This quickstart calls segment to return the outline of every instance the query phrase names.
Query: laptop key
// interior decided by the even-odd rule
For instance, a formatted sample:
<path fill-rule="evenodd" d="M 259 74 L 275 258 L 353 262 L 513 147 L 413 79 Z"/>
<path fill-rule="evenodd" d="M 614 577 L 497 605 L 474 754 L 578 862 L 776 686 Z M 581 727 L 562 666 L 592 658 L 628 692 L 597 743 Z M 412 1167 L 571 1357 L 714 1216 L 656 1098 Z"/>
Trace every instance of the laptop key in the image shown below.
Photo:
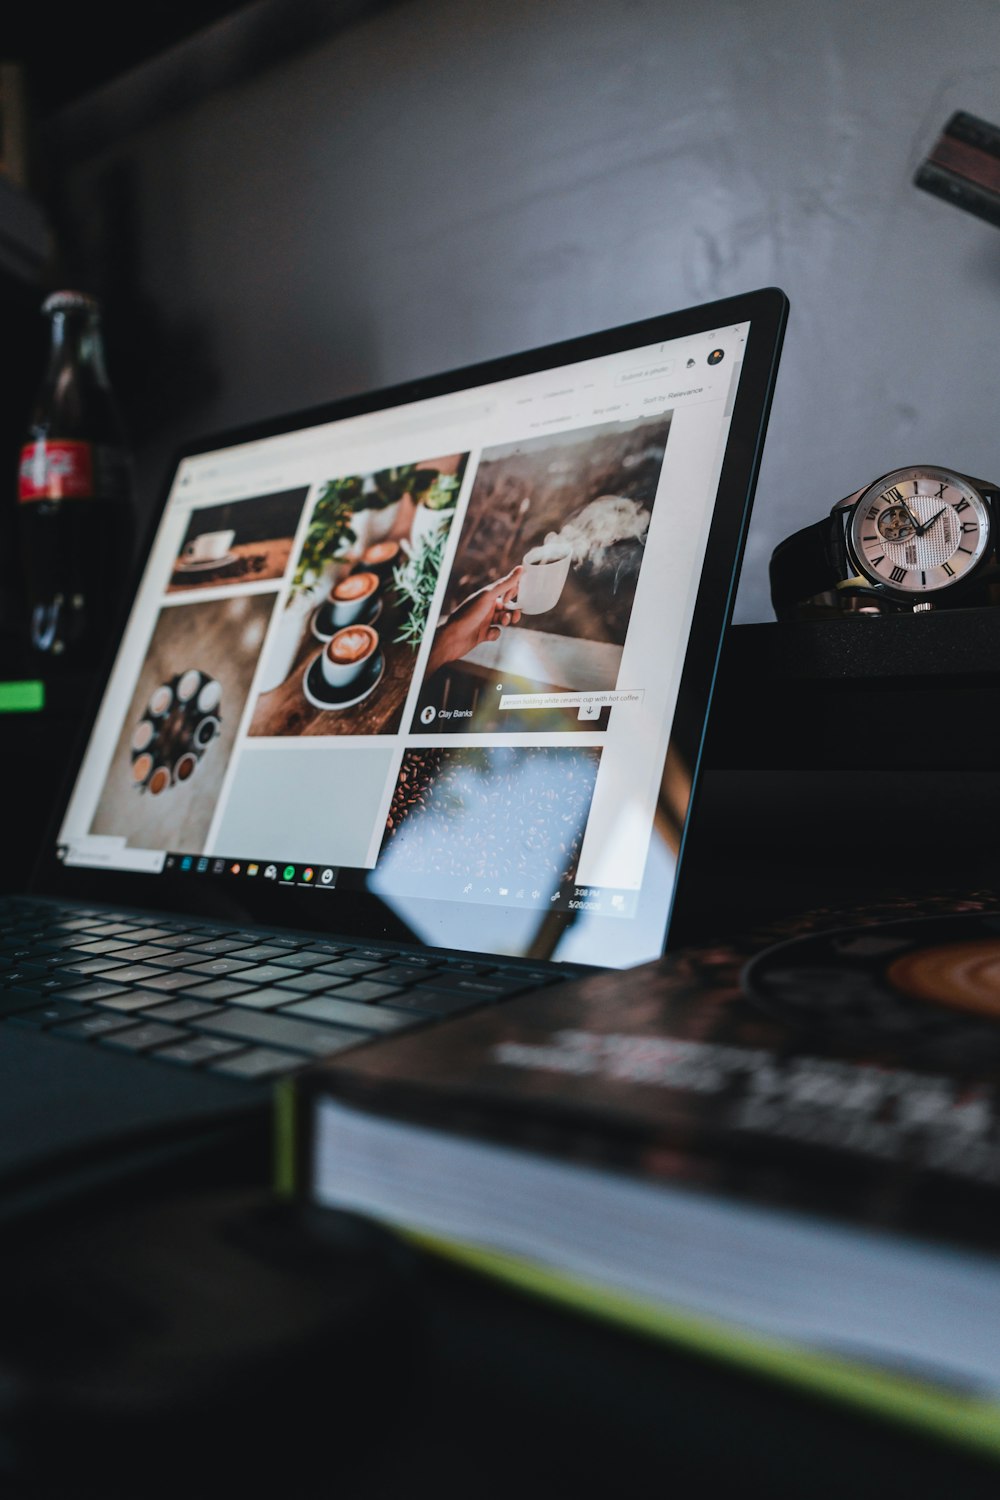
<path fill-rule="evenodd" d="M 180 992 L 182 997 L 202 1001 L 223 1001 L 232 999 L 243 994 L 249 988 L 244 980 L 222 979 L 193 985 L 189 979 L 187 988 Z"/>
<path fill-rule="evenodd" d="M 191 960 L 189 948 L 184 950 L 158 951 L 151 961 L 158 970 L 166 970 L 182 968 L 199 960 Z M 121 954 L 122 959 L 128 955 Z"/>
<path fill-rule="evenodd" d="M 257 985 L 265 986 L 291 978 L 295 971 L 280 966 L 276 964 L 261 964 L 245 969 L 240 976 L 240 981 L 243 989 Z"/>
<path fill-rule="evenodd" d="M 142 988 L 163 993 L 167 993 L 190 988 L 191 981 L 186 972 L 160 972 L 153 977 L 142 981 Z"/>
<path fill-rule="evenodd" d="M 158 1049 L 156 1055 L 158 1060 L 189 1066 L 199 1066 L 246 1050 L 243 1043 L 219 1037 L 201 1036 Z"/>
<path fill-rule="evenodd" d="M 235 938 L 218 938 L 195 944 L 188 951 L 193 954 L 222 956 L 244 950 L 246 946 L 245 942 Z"/>
<path fill-rule="evenodd" d="M 275 963 L 289 969 L 298 969 L 305 970 L 314 968 L 329 961 L 329 955 L 324 953 L 315 953 L 308 950 L 297 952 L 288 952 L 276 959 Z"/>
<path fill-rule="evenodd" d="M 351 977 L 370 974 L 376 972 L 385 967 L 385 964 L 367 959 L 358 959 L 353 957 L 334 960 L 323 965 L 320 972 L 333 977 Z"/>
<path fill-rule="evenodd" d="M 393 964 L 378 971 L 378 982 L 392 985 L 400 988 L 423 981 L 429 983 L 433 982 L 426 970 L 412 965 L 402 964 Z"/>
<path fill-rule="evenodd" d="M 71 972 L 83 976 L 92 974 L 107 975 L 126 966 L 116 961 L 110 961 L 104 958 L 80 959 L 65 959 L 63 956 L 60 960 L 60 972 L 68 976 Z"/>
<path fill-rule="evenodd" d="M 161 976 L 163 971 L 148 965 L 134 964 L 128 965 L 115 966 L 115 982 L 129 985 Z"/>
<path fill-rule="evenodd" d="M 245 961 L 226 957 L 217 957 L 198 964 L 190 964 L 187 970 L 188 974 L 196 976 L 215 977 L 243 971 L 249 967 Z"/>
<path fill-rule="evenodd" d="M 248 1081 L 262 1081 L 303 1066 L 305 1059 L 299 1055 L 265 1047 L 255 1047 L 211 1066 L 209 1071 L 229 1077 Z"/>
<path fill-rule="evenodd" d="M 329 991 L 337 1000 L 348 1000 L 367 1005 L 374 1004 L 387 999 L 398 993 L 396 987 L 371 980 L 356 980 Z"/>
<path fill-rule="evenodd" d="M 74 952 L 82 956 L 94 956 L 98 954 L 115 952 L 123 947 L 122 939 L 117 937 L 81 943 L 74 940 L 69 940 L 64 944 L 60 943 L 59 946 L 71 947 Z"/>
<path fill-rule="evenodd" d="M 313 1056 L 322 1056 L 334 1053 L 368 1038 L 369 1033 L 323 1026 L 279 1014 L 228 1010 L 217 1015 L 194 1023 L 194 1030 L 230 1036 L 250 1042 L 256 1042 Z"/>
<path fill-rule="evenodd" d="M 282 970 L 280 978 L 276 978 L 275 983 L 292 992 L 303 994 L 322 992 L 332 989 L 336 986 L 336 981 L 326 974 L 321 972 L 313 972 L 303 973 L 292 970 Z"/>
<path fill-rule="evenodd" d="M 109 1012 L 98 1012 L 85 1015 L 83 1019 L 53 1027 L 53 1034 L 79 1040 L 93 1040 L 110 1033 L 134 1026 L 135 1022 L 132 1018 Z"/>
<path fill-rule="evenodd" d="M 150 1051 L 158 1047 L 183 1040 L 190 1034 L 175 1026 L 151 1021 L 147 1023 L 129 1027 L 109 1034 L 100 1038 L 100 1044 L 131 1052 L 139 1052 Z"/>
<path fill-rule="evenodd" d="M 199 944 L 202 939 L 203 935 L 199 933 L 183 932 L 170 934 L 158 939 L 156 946 L 165 950 L 173 951 L 191 948 Z"/>
<path fill-rule="evenodd" d="M 483 999 L 456 992 L 435 991 L 429 988 L 420 988 L 394 995 L 378 1007 L 416 1012 L 424 1016 L 442 1017 L 456 1014 L 484 1005 Z"/>
<path fill-rule="evenodd" d="M 12 1024 L 42 1029 L 85 1016 L 87 1012 L 86 1008 L 66 1001 L 55 1000 L 43 1006 L 19 1012 L 8 1018 Z"/>
<path fill-rule="evenodd" d="M 187 1021 L 213 1014 L 217 1011 L 219 1007 L 188 999 L 179 999 L 157 1005 L 155 1012 L 156 1018 L 172 1022 Z"/>
<path fill-rule="evenodd" d="M 255 944 L 243 949 L 242 956 L 245 960 L 260 963 L 286 953 L 288 949 L 272 944 Z"/>
<path fill-rule="evenodd" d="M 425 982 L 437 989 L 457 992 L 487 1000 L 509 996 L 531 987 L 516 980 L 488 977 L 477 978 L 463 973 L 453 974 L 446 970 L 440 971 Z"/>
<path fill-rule="evenodd" d="M 502 978 L 516 983 L 526 990 L 533 988 L 548 986 L 560 982 L 566 982 L 575 977 L 570 974 L 562 974 L 545 971 L 511 968 L 507 969 L 499 968 L 494 973 L 494 978 Z"/>
<path fill-rule="evenodd" d="M 122 1013 L 151 1009 L 161 1003 L 163 996 L 149 991 L 133 990 L 127 990 L 116 996 L 110 996 L 95 1003 L 102 1009 L 111 1010 Z"/>
<path fill-rule="evenodd" d="M 418 1023 L 417 1017 L 372 1006 L 338 999 L 330 996 L 319 996 L 295 1003 L 282 1011 L 282 1015 L 294 1015 L 339 1025 L 354 1026 L 374 1034 L 386 1033 L 403 1029 Z"/>
<path fill-rule="evenodd" d="M 296 999 L 295 993 L 285 988 L 277 988 L 270 985 L 259 989 L 255 989 L 233 996 L 231 1000 L 232 1005 L 259 1010 L 272 1010 L 285 1006 Z"/>
<path fill-rule="evenodd" d="M 77 1003 L 101 1001 L 122 996 L 128 993 L 125 987 L 109 981 L 86 981 L 76 985 L 65 985 L 62 992 Z"/>

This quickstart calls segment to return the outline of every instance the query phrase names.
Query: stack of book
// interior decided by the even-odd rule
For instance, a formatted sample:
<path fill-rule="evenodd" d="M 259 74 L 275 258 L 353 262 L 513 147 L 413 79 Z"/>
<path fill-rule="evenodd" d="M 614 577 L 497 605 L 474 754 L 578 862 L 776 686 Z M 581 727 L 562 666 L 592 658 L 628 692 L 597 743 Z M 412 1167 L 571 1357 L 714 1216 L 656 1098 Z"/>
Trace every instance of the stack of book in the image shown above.
<path fill-rule="evenodd" d="M 813 914 L 807 924 L 737 944 L 682 952 L 653 965 L 567 984 L 347 1053 L 290 1079 L 279 1097 L 280 1184 L 317 1204 L 371 1216 L 428 1248 L 520 1288 L 1000 1455 L 1000 1130 L 1000 899 L 987 892 L 964 899 L 850 914 Z"/>

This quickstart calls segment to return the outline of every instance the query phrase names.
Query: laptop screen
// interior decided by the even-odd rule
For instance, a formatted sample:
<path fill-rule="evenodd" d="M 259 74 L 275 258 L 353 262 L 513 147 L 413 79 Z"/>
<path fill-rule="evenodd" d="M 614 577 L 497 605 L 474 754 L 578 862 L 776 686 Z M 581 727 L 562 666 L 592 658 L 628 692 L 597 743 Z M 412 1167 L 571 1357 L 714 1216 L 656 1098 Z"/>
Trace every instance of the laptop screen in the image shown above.
<path fill-rule="evenodd" d="M 611 966 L 632 965 L 662 952 L 715 655 L 732 586 L 774 358 L 774 308 L 770 307 L 768 376 L 743 393 L 754 317 L 663 319 L 521 358 L 190 448 L 177 462 L 103 698 L 56 839 L 65 871 L 113 872 L 155 889 L 209 880 L 241 888 L 281 919 L 283 891 L 309 892 L 308 924 L 337 930 L 339 910 L 381 914 L 426 945 Z M 705 594 L 716 505 L 740 399 L 754 430 L 745 456 L 728 454 L 735 481 L 693 712 L 681 747 L 682 683 L 700 596 Z"/>

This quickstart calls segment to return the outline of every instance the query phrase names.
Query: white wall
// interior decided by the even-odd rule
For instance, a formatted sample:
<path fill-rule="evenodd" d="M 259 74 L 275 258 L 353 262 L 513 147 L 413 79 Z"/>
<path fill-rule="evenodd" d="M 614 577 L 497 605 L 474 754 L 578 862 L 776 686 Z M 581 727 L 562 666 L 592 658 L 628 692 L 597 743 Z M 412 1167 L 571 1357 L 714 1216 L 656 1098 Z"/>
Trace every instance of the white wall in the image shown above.
<path fill-rule="evenodd" d="M 62 116 L 56 138 L 70 165 L 68 208 L 86 255 L 87 221 L 110 169 L 129 181 L 131 286 L 165 337 L 209 374 L 187 409 L 165 399 L 163 420 L 142 448 L 146 478 L 177 437 L 775 282 L 790 294 L 792 312 L 737 608 L 738 621 L 769 619 L 765 565 L 776 540 L 870 478 L 904 462 L 938 462 L 1000 480 L 996 379 L 1000 305 L 1000 235 L 989 226 L 911 187 L 912 173 L 953 108 L 1000 120 L 1000 8 L 991 0 L 881 0 L 816 5 L 794 0 L 537 0 L 483 8 L 460 0 L 410 0 L 122 140 L 80 153 L 81 114 Z M 103 94 L 105 116 L 145 86 L 142 72 Z M 118 378 L 155 386 L 158 370 L 138 371 L 131 349 Z"/>

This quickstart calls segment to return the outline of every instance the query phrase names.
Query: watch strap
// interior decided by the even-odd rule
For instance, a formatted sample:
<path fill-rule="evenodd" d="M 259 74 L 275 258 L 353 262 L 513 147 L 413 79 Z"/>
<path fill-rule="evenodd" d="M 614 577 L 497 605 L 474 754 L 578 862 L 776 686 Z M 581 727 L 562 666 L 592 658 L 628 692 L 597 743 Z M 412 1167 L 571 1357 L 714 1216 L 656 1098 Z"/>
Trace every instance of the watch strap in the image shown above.
<path fill-rule="evenodd" d="M 785 618 L 794 607 L 803 601 L 832 589 L 846 577 L 846 553 L 842 523 L 838 516 L 831 515 L 785 538 L 773 551 L 769 570 L 772 603 L 778 620 Z"/>

